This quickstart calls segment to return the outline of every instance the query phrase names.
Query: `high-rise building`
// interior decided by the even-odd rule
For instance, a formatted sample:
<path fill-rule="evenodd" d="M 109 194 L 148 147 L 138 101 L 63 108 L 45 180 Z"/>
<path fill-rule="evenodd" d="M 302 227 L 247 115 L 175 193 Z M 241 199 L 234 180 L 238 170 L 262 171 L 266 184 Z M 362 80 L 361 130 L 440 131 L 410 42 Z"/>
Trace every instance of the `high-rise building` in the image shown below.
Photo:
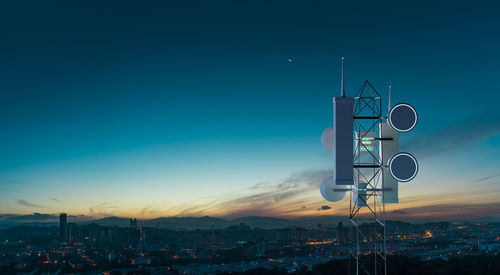
<path fill-rule="evenodd" d="M 346 243 L 348 241 L 348 237 L 349 231 L 348 233 L 349 228 L 344 226 L 342 222 L 339 222 L 337 228 L 337 240 L 342 243 Z"/>
<path fill-rule="evenodd" d="M 141 229 L 138 225 L 137 219 L 133 218 L 135 219 L 130 219 L 129 238 L 129 242 L 133 243 L 137 243 L 137 242 L 142 240 L 142 236 Z"/>
<path fill-rule="evenodd" d="M 66 243 L 68 242 L 68 238 L 67 221 L 67 214 L 63 213 L 61 213 L 60 216 L 60 239 L 61 243 Z"/>

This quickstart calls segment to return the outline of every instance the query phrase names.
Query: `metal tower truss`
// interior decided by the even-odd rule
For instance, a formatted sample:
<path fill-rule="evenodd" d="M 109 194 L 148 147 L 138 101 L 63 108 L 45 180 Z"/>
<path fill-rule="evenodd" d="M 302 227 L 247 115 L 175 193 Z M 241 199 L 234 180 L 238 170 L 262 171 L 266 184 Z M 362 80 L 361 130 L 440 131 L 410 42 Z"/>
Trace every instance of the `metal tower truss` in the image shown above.
<path fill-rule="evenodd" d="M 383 181 L 381 175 L 384 168 L 381 153 L 382 147 L 380 130 L 380 123 L 386 118 L 382 116 L 382 100 L 380 93 L 366 80 L 354 98 L 354 134 L 355 150 L 353 155 L 354 185 L 350 194 L 350 231 L 351 253 L 350 274 L 386 274 L 385 214 L 384 193 Z"/>

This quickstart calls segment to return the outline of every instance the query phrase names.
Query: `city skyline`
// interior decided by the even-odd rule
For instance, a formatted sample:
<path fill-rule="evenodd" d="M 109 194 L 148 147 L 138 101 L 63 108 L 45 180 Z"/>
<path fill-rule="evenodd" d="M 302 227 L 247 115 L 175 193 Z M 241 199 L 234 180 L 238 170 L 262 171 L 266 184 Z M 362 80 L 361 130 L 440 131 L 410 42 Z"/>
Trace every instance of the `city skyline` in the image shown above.
<path fill-rule="evenodd" d="M 12 4 L 1 11 L 1 32 L 8 43 L 0 44 L 0 127 L 0 220 L 15 215 L 37 218 L 36 213 L 58 216 L 60 212 L 86 219 L 115 216 L 143 219 L 172 216 L 214 216 L 228 219 L 253 215 L 292 218 L 326 215 L 346 216 L 349 205 L 347 196 L 341 203 L 328 203 L 320 196 L 319 187 L 322 178 L 331 174 L 332 155 L 321 147 L 320 138 L 322 131 L 332 125 L 332 97 L 340 94 L 340 57 L 345 56 L 346 93 L 352 96 L 367 79 L 387 101 L 387 87 L 392 84 L 392 103 L 410 102 L 419 112 L 419 122 L 411 134 L 400 134 L 401 150 L 412 152 L 419 161 L 419 174 L 412 182 L 400 184 L 400 204 L 386 204 L 389 219 L 412 220 L 499 217 L 500 195 L 500 116 L 496 107 L 500 92 L 497 86 L 500 40 L 495 32 L 500 21 L 495 13 L 497 2 L 473 6 L 462 3 L 366 3 L 362 6 L 321 2 L 306 5 L 298 1 L 263 5 L 225 2 L 223 7 L 201 2 L 197 5 L 160 3 L 114 5 L 105 3 L 98 10 L 74 3 L 59 4 L 35 3 L 29 7 Z"/>

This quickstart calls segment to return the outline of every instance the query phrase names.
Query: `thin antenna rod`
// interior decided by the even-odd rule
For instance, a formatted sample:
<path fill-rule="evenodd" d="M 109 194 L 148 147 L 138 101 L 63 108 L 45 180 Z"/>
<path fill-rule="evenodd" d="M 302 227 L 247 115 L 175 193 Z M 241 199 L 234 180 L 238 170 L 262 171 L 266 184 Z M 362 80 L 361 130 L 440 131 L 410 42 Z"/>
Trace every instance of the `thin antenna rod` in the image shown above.
<path fill-rule="evenodd" d="M 390 112 L 391 108 L 391 86 L 389 86 L 389 90 L 388 105 L 388 113 Z"/>
<path fill-rule="evenodd" d="M 344 57 L 341 58 L 342 67 L 342 71 L 341 88 L 341 96 L 344 97 L 345 97 L 344 79 Z"/>

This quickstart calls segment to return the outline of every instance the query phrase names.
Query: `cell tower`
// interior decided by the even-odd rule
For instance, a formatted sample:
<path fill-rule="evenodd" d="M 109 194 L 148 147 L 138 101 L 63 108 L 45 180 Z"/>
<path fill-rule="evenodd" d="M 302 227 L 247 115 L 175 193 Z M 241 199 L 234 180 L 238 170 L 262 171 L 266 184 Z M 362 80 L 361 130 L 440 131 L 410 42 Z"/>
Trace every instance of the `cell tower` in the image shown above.
<path fill-rule="evenodd" d="M 327 201 L 340 201 L 345 197 L 346 193 L 350 192 L 349 223 L 350 265 L 350 274 L 387 274 L 387 260 L 385 203 L 398 203 L 398 182 L 406 182 L 411 180 L 416 176 L 418 169 L 418 164 L 415 158 L 409 153 L 399 152 L 398 135 L 411 130 L 416 126 L 418 116 L 415 110 L 411 105 L 404 103 L 397 104 L 391 107 L 391 90 L 389 86 L 389 106 L 387 116 L 382 115 L 382 98 L 369 81 L 365 81 L 354 97 L 347 97 L 345 92 L 344 79 L 344 61 L 342 57 L 342 68 L 341 97 L 333 97 L 333 127 L 329 127 L 323 132 L 322 139 L 323 146 L 334 154 L 333 177 L 327 177 L 322 181 L 320 192 Z"/>

